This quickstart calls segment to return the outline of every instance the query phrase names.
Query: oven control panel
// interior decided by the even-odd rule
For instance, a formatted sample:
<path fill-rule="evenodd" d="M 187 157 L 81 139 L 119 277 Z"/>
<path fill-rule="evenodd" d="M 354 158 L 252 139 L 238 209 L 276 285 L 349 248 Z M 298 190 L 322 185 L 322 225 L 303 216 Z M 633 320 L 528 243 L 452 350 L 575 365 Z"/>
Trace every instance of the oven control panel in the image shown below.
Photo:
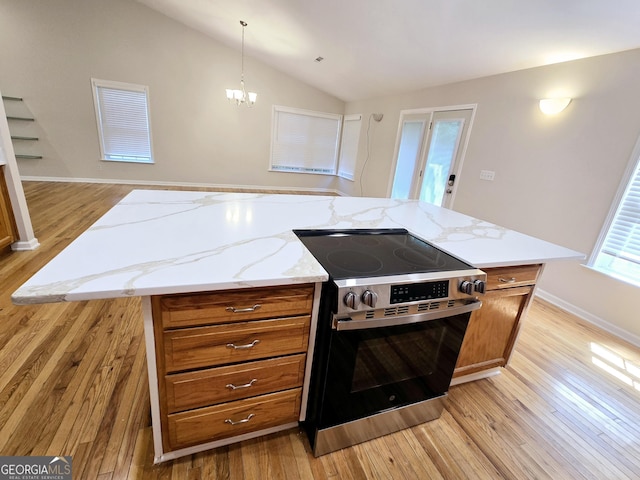
<path fill-rule="evenodd" d="M 474 270 L 462 275 L 445 278 L 433 274 L 431 278 L 416 279 L 399 277 L 394 278 L 384 277 L 349 280 L 336 280 L 335 283 L 338 288 L 337 314 L 348 314 L 357 311 L 362 311 L 415 304 L 422 302 L 476 298 L 485 292 L 486 274 L 479 270 Z"/>
<path fill-rule="evenodd" d="M 398 285 L 391 285 L 389 303 L 393 304 L 445 298 L 449 296 L 449 280 L 440 281 L 417 283 Z"/>

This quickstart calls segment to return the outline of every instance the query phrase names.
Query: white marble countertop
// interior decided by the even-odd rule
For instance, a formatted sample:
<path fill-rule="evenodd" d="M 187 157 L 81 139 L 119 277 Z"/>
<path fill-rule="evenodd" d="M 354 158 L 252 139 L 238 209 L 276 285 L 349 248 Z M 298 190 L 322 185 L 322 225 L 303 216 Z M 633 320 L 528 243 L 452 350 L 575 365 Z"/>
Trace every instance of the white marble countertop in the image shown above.
<path fill-rule="evenodd" d="M 351 197 L 147 190 L 134 190 L 15 292 L 12 296 L 14 303 L 25 304 L 176 293 L 325 281 L 328 275 L 292 232 L 296 228 L 383 228 L 400 227 L 479 268 L 525 264 L 584 258 L 580 253 L 455 212 L 416 201 Z"/>

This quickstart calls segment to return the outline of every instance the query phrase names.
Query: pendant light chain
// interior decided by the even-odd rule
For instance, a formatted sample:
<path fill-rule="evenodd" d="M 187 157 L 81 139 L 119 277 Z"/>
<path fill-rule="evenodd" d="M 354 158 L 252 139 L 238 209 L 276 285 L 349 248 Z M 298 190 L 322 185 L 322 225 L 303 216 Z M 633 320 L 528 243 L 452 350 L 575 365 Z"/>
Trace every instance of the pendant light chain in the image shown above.
<path fill-rule="evenodd" d="M 245 32 L 245 28 L 247 25 L 247 23 L 241 20 L 240 23 L 242 26 L 242 32 L 241 53 L 241 80 L 244 86 L 244 46 Z"/>
<path fill-rule="evenodd" d="M 245 105 L 250 107 L 254 105 L 257 98 L 257 94 L 253 92 L 246 93 L 244 81 L 244 52 L 245 32 L 246 22 L 240 19 L 240 23 L 242 27 L 241 48 L 241 81 L 240 79 L 241 89 L 226 89 L 227 100 L 235 102 L 238 106 Z"/>

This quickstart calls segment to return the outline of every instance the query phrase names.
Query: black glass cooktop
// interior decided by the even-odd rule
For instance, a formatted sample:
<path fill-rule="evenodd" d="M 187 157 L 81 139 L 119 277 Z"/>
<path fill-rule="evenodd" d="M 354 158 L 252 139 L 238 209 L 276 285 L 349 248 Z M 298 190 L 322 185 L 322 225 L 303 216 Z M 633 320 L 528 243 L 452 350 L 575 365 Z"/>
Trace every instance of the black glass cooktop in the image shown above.
<path fill-rule="evenodd" d="M 358 230 L 349 229 L 347 230 L 294 230 L 294 232 L 334 280 L 433 272 L 463 270 L 473 268 L 467 264 L 412 235 L 406 229 L 380 229 Z"/>

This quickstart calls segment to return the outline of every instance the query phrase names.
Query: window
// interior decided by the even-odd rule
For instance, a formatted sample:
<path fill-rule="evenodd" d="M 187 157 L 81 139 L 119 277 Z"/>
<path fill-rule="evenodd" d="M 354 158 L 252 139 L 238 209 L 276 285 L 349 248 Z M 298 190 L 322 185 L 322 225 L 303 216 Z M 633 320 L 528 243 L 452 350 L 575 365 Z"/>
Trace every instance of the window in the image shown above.
<path fill-rule="evenodd" d="M 92 79 L 92 85 L 101 152 L 101 159 L 109 161 L 144 163 L 153 163 L 150 128 L 149 124 L 148 87 L 132 84 Z"/>
<path fill-rule="evenodd" d="M 640 287 L 640 138 L 639 138 L 630 162 L 604 228 L 600 235 L 594 251 L 588 263 L 589 266 L 599 271 Z"/>
<path fill-rule="evenodd" d="M 354 180 L 358 148 L 361 126 L 361 115 L 346 115 L 343 120 L 342 135 L 340 147 L 339 165 L 338 172 L 339 176 L 350 180 Z"/>
<path fill-rule="evenodd" d="M 337 170 L 338 149 L 341 129 L 342 115 L 309 111 L 278 106 L 273 107 L 271 158 L 270 170 L 279 171 L 335 175 Z"/>

